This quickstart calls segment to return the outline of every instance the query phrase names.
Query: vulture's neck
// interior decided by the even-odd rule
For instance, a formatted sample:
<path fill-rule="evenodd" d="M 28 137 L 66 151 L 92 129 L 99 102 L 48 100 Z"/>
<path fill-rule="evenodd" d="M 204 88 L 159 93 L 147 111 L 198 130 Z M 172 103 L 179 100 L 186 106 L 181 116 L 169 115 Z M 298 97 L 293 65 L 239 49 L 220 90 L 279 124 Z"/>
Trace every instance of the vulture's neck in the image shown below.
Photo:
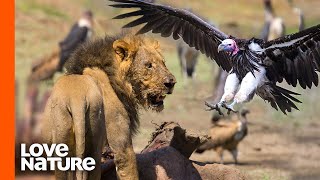
<path fill-rule="evenodd" d="M 274 11 L 272 7 L 270 0 L 269 2 L 265 2 L 265 20 L 268 22 L 272 21 L 275 16 Z"/>
<path fill-rule="evenodd" d="M 91 28 L 92 26 L 92 24 L 88 19 L 84 18 L 80 18 L 78 22 L 78 26 L 80 27 L 84 27 Z"/>

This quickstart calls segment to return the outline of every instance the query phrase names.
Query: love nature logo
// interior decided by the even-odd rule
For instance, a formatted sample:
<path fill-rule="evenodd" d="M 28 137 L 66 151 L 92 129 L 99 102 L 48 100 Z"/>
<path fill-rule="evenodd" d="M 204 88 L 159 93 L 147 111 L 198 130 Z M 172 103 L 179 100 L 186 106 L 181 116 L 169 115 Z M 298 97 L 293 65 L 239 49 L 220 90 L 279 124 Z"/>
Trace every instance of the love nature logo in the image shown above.
<path fill-rule="evenodd" d="M 31 144 L 27 153 L 27 148 L 26 144 L 21 144 L 21 171 L 26 171 L 26 167 L 31 171 L 48 171 L 48 170 L 52 171 L 57 169 L 62 171 L 66 171 L 71 170 L 71 171 L 80 170 L 91 171 L 95 168 L 96 162 L 92 157 L 87 157 L 83 159 L 76 157 L 67 157 L 69 149 L 66 144 L 53 144 L 49 146 L 48 144 L 40 144 L 34 143 L 36 144 Z"/>

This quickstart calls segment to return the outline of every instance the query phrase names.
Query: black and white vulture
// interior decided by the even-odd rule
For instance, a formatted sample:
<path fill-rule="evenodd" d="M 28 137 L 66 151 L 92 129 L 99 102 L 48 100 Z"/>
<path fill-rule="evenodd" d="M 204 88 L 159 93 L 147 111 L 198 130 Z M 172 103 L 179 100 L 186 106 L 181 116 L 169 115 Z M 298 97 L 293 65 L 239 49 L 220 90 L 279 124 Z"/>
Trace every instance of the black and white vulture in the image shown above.
<path fill-rule="evenodd" d="M 219 103 L 215 104 L 206 102 L 206 105 L 212 110 L 214 109 L 221 112 L 221 107 L 226 108 L 229 112 L 234 111 L 233 106 L 238 103 L 246 102 L 251 100 L 256 93 L 263 99 L 269 102 L 274 109 L 279 109 L 284 113 L 291 112 L 292 108 L 298 109 L 294 102 L 302 103 L 293 96 L 299 94 L 277 86 L 277 82 L 281 82 L 284 80 L 295 88 L 299 83 L 302 88 L 311 88 L 313 85 L 318 86 L 318 73 L 320 65 L 320 24 L 309 28 L 297 33 L 278 38 L 270 41 L 255 38 L 247 39 L 240 39 L 226 34 L 188 11 L 175 8 L 168 6 L 148 3 L 137 0 L 109 0 L 117 3 L 109 5 L 116 8 L 141 8 L 138 10 L 116 16 L 114 19 L 121 19 L 134 16 L 142 16 L 123 27 L 132 27 L 146 23 L 137 33 L 140 34 L 150 31 L 154 33 L 160 33 L 162 37 L 167 37 L 171 36 L 175 39 L 182 38 L 190 47 L 194 47 L 216 61 L 216 63 L 229 73 L 225 84 L 224 93 Z M 226 102 L 232 102 L 229 106 Z"/>
<path fill-rule="evenodd" d="M 266 41 L 268 40 L 272 40 L 285 35 L 285 26 L 283 21 L 282 18 L 276 16 L 273 9 L 271 0 L 264 0 L 265 21 L 265 22 L 260 38 Z"/>
<path fill-rule="evenodd" d="M 82 43 L 89 39 L 92 34 L 92 20 L 93 16 L 91 11 L 85 11 L 82 16 L 72 27 L 70 31 L 63 41 L 62 40 L 59 44 L 60 48 L 60 59 L 57 70 L 62 71 L 64 65 L 67 60 L 75 49 Z"/>

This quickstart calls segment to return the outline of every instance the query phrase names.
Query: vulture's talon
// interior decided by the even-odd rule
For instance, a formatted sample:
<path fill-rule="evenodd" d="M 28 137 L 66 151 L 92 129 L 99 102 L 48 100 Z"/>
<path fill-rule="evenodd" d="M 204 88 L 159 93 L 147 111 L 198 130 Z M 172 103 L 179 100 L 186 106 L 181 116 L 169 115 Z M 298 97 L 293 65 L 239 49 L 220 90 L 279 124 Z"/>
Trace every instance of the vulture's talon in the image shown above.
<path fill-rule="evenodd" d="M 220 102 L 216 104 L 212 104 L 208 102 L 205 102 L 205 104 L 207 107 L 206 111 L 216 110 L 219 114 L 220 115 L 224 115 L 221 110 L 221 107 L 224 105 L 222 104 L 226 104 L 224 102 Z"/>
<path fill-rule="evenodd" d="M 223 107 L 228 110 L 227 114 L 230 115 L 231 112 L 235 113 L 239 112 L 235 110 L 234 109 L 233 105 L 228 105 L 224 103 L 223 105 L 222 103 L 222 107 Z"/>

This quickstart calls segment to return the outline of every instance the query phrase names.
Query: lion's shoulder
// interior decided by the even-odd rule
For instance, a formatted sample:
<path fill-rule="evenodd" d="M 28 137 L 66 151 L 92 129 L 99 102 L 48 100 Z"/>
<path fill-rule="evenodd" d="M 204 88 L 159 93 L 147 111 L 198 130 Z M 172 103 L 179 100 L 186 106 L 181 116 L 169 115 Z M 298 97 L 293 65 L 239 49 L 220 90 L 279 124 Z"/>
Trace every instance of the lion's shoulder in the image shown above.
<path fill-rule="evenodd" d="M 53 88 L 52 94 L 51 96 L 57 99 L 61 99 L 63 101 L 73 99 L 77 99 L 77 98 L 81 99 L 85 98 L 92 97 L 92 95 L 101 97 L 101 91 L 99 86 L 94 78 L 90 76 L 85 74 L 81 75 L 76 74 L 72 74 L 70 75 L 64 75 L 59 78 L 55 84 Z"/>

